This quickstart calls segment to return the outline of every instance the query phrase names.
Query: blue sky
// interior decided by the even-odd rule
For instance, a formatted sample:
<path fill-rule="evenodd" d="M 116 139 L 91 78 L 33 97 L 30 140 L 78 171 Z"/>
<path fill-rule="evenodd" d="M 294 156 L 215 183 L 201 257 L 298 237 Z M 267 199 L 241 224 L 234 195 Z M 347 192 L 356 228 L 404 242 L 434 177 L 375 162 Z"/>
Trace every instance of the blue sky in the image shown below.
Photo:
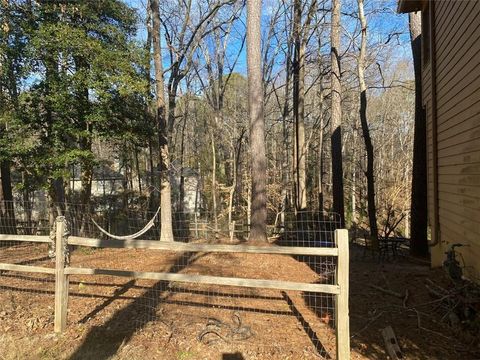
<path fill-rule="evenodd" d="M 390 53 L 390 63 L 400 61 L 411 60 L 411 53 L 408 30 L 408 16 L 405 14 L 396 14 L 397 0 L 365 0 L 365 11 L 367 15 L 369 43 L 381 44 L 386 42 L 390 34 L 396 34 L 390 38 L 389 44 L 393 49 Z M 146 4 L 148 0 L 124 0 L 127 4 L 137 9 L 140 15 L 142 20 L 139 25 L 139 30 L 136 38 L 140 41 L 145 41 L 146 37 L 146 28 L 144 23 Z M 263 0 L 263 30 L 267 31 L 271 15 L 276 8 L 280 4 L 280 0 Z M 357 10 L 357 0 L 343 0 L 342 9 L 343 13 L 355 13 Z M 344 15 L 342 21 L 346 31 L 353 33 L 357 24 L 356 20 L 350 16 Z M 244 74 L 246 73 L 246 46 L 245 46 L 236 67 L 235 71 Z M 230 54 L 236 54 L 240 45 L 239 40 L 230 44 Z M 167 59 L 165 56 L 165 66 L 168 66 Z M 344 43 L 348 40 L 345 36 Z M 165 46 L 165 40 L 161 45 Z M 162 1 L 172 1 L 170 0 L 159 0 Z"/>

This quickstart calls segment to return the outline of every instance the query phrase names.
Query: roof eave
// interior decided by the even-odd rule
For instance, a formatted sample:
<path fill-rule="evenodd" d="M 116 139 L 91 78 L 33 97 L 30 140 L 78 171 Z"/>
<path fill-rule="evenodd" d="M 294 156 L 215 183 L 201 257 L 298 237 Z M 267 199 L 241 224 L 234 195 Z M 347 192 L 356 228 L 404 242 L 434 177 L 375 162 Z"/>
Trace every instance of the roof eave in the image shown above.
<path fill-rule="evenodd" d="M 400 13 L 407 13 L 420 11 L 424 8 L 423 7 L 426 2 L 426 0 L 399 0 L 398 3 L 397 12 Z"/>

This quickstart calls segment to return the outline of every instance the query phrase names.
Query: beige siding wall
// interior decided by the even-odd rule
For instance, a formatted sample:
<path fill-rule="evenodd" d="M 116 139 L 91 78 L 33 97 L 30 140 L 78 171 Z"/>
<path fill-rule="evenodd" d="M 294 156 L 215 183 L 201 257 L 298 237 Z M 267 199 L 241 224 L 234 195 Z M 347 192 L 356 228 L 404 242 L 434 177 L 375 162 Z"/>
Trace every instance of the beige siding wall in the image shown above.
<path fill-rule="evenodd" d="M 432 260 L 434 265 L 440 265 L 449 243 L 461 243 L 470 245 L 461 251 L 472 276 L 479 277 L 480 273 L 480 1 L 444 1 L 436 3 L 435 15 L 436 43 L 437 127 L 438 164 L 438 185 L 440 234 L 441 244 L 432 251 Z M 429 207 L 430 223 L 433 223 L 433 165 L 432 121 L 431 100 L 431 68 L 427 65 L 424 69 L 424 103 L 427 109 L 429 198 L 428 203 Z"/>

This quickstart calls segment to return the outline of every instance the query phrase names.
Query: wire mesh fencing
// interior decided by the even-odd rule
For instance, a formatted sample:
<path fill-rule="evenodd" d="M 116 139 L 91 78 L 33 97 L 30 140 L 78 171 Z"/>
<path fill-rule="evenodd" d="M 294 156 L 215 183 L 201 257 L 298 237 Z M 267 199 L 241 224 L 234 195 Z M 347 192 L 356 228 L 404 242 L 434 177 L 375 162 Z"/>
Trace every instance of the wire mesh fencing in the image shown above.
<path fill-rule="evenodd" d="M 53 321 L 53 301 L 55 290 L 55 277 L 51 274 L 0 269 L 0 302 L 1 306 L 0 321 L 0 331 L 7 332 L 33 332 L 45 329 L 52 330 L 51 325 Z M 0 236 L 4 236 L 0 244 L 0 264 L 19 266 L 33 266 L 53 270 L 54 265 L 51 248 L 47 242 L 32 242 L 16 241 L 16 237 L 25 235 L 29 236 L 41 235 L 49 238 L 51 229 L 42 207 L 32 203 L 20 201 L 22 202 L 2 202 L 0 212 Z"/>
<path fill-rule="evenodd" d="M 240 353 L 265 358 L 298 358 L 335 357 L 335 326 L 336 322 L 335 295 L 329 293 L 250 286 L 224 285 L 206 282 L 148 279 L 131 276 L 77 274 L 70 275 L 69 324 L 70 331 L 85 329 L 85 337 L 72 356 L 86 354 L 98 344 L 99 338 L 121 337 L 119 341 L 105 342 L 103 352 L 118 353 L 123 351 L 122 342 L 127 338 L 134 342 L 152 338 L 168 353 L 186 351 L 214 359 L 214 354 L 231 354 Z M 184 251 L 141 249 L 80 247 L 71 248 L 70 268 L 105 269 L 146 274 L 155 273 L 211 277 L 245 280 L 278 281 L 289 283 L 335 285 L 337 281 L 337 256 L 255 253 L 236 251 Z M 70 236 L 116 241 L 110 235 L 130 241 L 160 239 L 161 228 L 158 210 L 140 206 L 120 210 L 106 207 L 90 208 L 86 212 L 84 207 L 72 204 L 50 207 L 47 203 L 31 205 L 31 214 L 26 217 L 25 212 L 30 210 L 15 204 L 17 215 L 16 231 L 2 229 L 1 233 L 50 234 L 52 213 L 65 215 Z M 296 248 L 336 248 L 334 231 L 339 228 L 340 221 L 337 215 L 306 211 L 301 213 L 284 213 L 271 218 L 268 241 L 272 245 Z M 209 213 L 174 213 L 172 221 L 172 239 L 175 243 L 244 246 L 249 234 L 249 225 L 240 223 L 218 226 Z M 29 245 L 27 253 L 17 253 L 17 258 L 8 258 L 4 250 L 13 246 L 3 246 L 0 250 L 0 262 L 21 261 L 34 261 L 34 245 Z M 12 271 L 0 275 L 3 286 L 0 290 L 3 295 L 10 284 Z M 48 263 L 48 245 L 40 244 L 40 250 Z M 31 289 L 51 294 L 43 285 Z M 18 220 L 27 221 L 25 228 L 20 227 Z M 134 240 L 128 236 L 144 231 Z M 55 285 L 52 278 L 44 284 Z M 18 249 L 25 245 L 15 244 Z"/>

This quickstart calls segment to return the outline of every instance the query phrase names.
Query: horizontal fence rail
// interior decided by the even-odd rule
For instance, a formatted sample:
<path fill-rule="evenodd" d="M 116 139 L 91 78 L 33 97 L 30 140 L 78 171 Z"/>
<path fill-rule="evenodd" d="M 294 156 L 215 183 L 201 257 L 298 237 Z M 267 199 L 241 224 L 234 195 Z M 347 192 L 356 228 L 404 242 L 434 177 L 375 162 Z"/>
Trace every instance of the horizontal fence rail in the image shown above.
<path fill-rule="evenodd" d="M 273 254 L 296 255 L 333 256 L 338 256 L 338 248 L 316 247 L 296 247 L 271 245 L 263 246 L 237 245 L 201 244 L 195 243 L 169 242 L 161 242 L 157 240 L 107 240 L 72 236 L 68 238 L 68 245 L 76 245 L 89 247 L 110 248 L 130 248 L 141 249 L 164 250 L 182 252 L 186 251 L 195 252 L 239 253 Z"/>
<path fill-rule="evenodd" d="M 52 243 L 52 239 L 48 236 L 30 235 L 14 235 L 0 234 L 0 241 L 10 241 L 24 242 L 45 243 Z"/>
<path fill-rule="evenodd" d="M 34 273 L 55 274 L 55 269 L 53 268 L 49 268 L 36 266 L 26 265 L 21 265 L 4 263 L 0 263 L 0 270 L 7 271 L 27 272 Z"/>
<path fill-rule="evenodd" d="M 241 278 L 223 277 L 202 275 L 184 274 L 153 272 L 143 272 L 103 269 L 80 268 L 66 267 L 65 274 L 72 275 L 103 275 L 127 277 L 138 279 L 159 280 L 179 282 L 200 283 L 205 284 L 257 288 L 263 288 L 281 290 L 301 291 L 312 292 L 317 292 L 333 294 L 339 294 L 339 287 L 335 285 L 317 284 L 309 284 L 305 283 L 284 281 Z"/>
<path fill-rule="evenodd" d="M 0 271 L 9 271 L 24 272 L 33 273 L 54 274 L 56 269 L 38 266 L 4 263 L 0 263 Z M 4 234 L 0 234 L 0 242 L 14 242 L 37 243 L 47 243 L 51 244 L 52 240 L 49 236 L 27 235 Z"/>

